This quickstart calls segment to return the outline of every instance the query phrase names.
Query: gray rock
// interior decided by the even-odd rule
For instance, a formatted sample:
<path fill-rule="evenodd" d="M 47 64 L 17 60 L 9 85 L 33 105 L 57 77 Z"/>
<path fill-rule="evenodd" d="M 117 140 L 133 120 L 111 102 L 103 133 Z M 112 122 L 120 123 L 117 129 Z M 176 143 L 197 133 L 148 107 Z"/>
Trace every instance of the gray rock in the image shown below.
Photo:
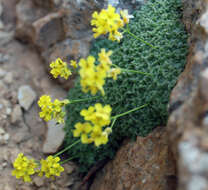
<path fill-rule="evenodd" d="M 29 109 L 34 101 L 36 100 L 37 96 L 35 92 L 31 87 L 27 85 L 25 85 L 21 86 L 18 90 L 18 99 L 20 106 L 26 110 L 30 110 Z"/>
<path fill-rule="evenodd" d="M 43 153 L 47 154 L 52 153 L 53 153 L 57 152 L 59 148 L 62 144 L 64 140 L 65 134 L 64 130 L 63 129 L 63 124 L 56 124 L 56 121 L 52 120 L 47 123 L 48 129 L 46 134 L 46 138 L 43 147 Z"/>
<path fill-rule="evenodd" d="M 6 71 L 0 68 L 0 78 L 2 78 L 8 73 Z"/>
<path fill-rule="evenodd" d="M 37 187 L 40 187 L 44 185 L 44 179 L 37 176 L 36 177 L 35 176 L 33 180 L 35 184 Z"/>
<path fill-rule="evenodd" d="M 22 119 L 22 112 L 21 108 L 19 104 L 18 104 L 16 105 L 15 105 L 11 115 L 11 123 L 16 123 L 17 121 L 21 121 Z"/>
<path fill-rule="evenodd" d="M 4 78 L 4 82 L 7 84 L 11 84 L 13 81 L 13 73 L 12 72 L 8 72 L 5 76 Z"/>

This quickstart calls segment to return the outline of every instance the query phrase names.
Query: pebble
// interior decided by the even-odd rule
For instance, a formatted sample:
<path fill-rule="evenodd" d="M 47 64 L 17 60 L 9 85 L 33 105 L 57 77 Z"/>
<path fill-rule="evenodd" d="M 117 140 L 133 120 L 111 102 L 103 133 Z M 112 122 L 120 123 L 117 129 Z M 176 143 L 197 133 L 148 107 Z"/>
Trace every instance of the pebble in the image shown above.
<path fill-rule="evenodd" d="M 19 121 L 21 121 L 22 117 L 22 112 L 21 108 L 19 104 L 16 104 L 14 107 L 14 108 L 11 115 L 11 123 L 13 123 L 13 124 Z"/>
<path fill-rule="evenodd" d="M 7 72 L 4 70 L 0 68 L 0 78 L 3 78 L 6 74 Z"/>
<path fill-rule="evenodd" d="M 57 152 L 59 148 L 62 144 L 64 140 L 65 135 L 65 131 L 63 129 L 63 124 L 59 124 L 57 125 L 55 120 L 50 120 L 52 121 L 47 122 L 48 129 L 46 134 L 46 138 L 43 147 L 43 153 L 47 154 L 49 153 L 53 153 Z"/>
<path fill-rule="evenodd" d="M 21 86 L 18 90 L 18 99 L 20 106 L 26 110 L 30 110 L 29 109 L 34 101 L 36 100 L 37 96 L 34 90 L 28 85 L 25 85 Z"/>
<path fill-rule="evenodd" d="M 8 72 L 4 78 L 4 82 L 7 84 L 11 84 L 13 81 L 13 73 L 12 72 Z"/>
<path fill-rule="evenodd" d="M 44 179 L 39 177 L 38 175 L 36 178 L 35 176 L 33 180 L 35 184 L 37 187 L 40 187 L 44 185 Z"/>

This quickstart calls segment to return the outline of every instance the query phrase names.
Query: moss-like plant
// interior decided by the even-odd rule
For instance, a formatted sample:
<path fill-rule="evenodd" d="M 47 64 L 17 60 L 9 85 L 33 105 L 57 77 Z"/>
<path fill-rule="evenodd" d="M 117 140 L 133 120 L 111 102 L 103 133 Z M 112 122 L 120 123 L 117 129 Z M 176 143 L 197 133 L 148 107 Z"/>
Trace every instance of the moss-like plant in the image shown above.
<path fill-rule="evenodd" d="M 134 17 L 129 24 L 129 28 L 132 33 L 156 47 L 152 48 L 149 46 L 134 38 L 130 37 L 128 33 L 124 34 L 124 38 L 120 43 L 109 41 L 105 39 L 99 39 L 94 41 L 92 45 L 91 54 L 96 57 L 101 48 L 114 51 L 111 57 L 112 62 L 121 68 L 125 68 L 131 70 L 136 70 L 151 74 L 151 76 L 147 75 L 142 75 L 135 73 L 121 73 L 116 81 L 111 79 L 107 80 L 104 87 L 105 91 L 105 97 L 101 96 L 95 100 L 76 104 L 71 104 L 67 106 L 67 119 L 65 128 L 67 132 L 65 143 L 66 146 L 78 140 L 73 137 L 72 133 L 75 123 L 84 121 L 80 116 L 80 112 L 83 108 L 87 108 L 97 102 L 108 104 L 113 108 L 112 115 L 118 114 L 147 103 L 148 104 L 145 108 L 119 118 L 116 122 L 113 128 L 113 132 L 109 137 L 109 142 L 105 145 L 98 147 L 92 145 L 78 144 L 68 151 L 69 155 L 75 158 L 79 164 L 82 171 L 86 172 L 91 166 L 97 162 L 106 158 L 112 158 L 124 138 L 134 138 L 139 135 L 144 136 L 151 132 L 154 127 L 165 125 L 167 120 L 167 106 L 171 90 L 174 86 L 178 76 L 183 69 L 186 61 L 187 47 L 187 35 L 182 24 L 180 19 L 181 15 L 181 4 L 180 0 L 150 0 L 139 10 L 135 11 Z M 78 99 L 90 97 L 91 96 L 82 93 L 78 77 L 74 85 L 76 86 L 69 91 L 69 99 Z"/>

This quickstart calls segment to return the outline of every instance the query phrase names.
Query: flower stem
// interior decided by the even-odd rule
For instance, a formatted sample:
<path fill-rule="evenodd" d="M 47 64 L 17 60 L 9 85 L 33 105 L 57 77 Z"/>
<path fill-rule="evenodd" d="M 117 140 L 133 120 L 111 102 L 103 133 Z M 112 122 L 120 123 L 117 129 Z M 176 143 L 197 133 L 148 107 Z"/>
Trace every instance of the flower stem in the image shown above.
<path fill-rule="evenodd" d="M 69 104 L 75 103 L 82 102 L 89 100 L 92 100 L 98 98 L 100 96 L 96 96 L 94 97 L 86 98 L 74 100 L 70 100 Z"/>
<path fill-rule="evenodd" d="M 114 118 L 112 123 L 110 127 L 112 129 L 114 125 L 117 118 Z"/>
<path fill-rule="evenodd" d="M 116 115 L 110 118 L 112 119 L 116 119 L 123 116 L 135 111 L 143 108 L 147 106 L 149 104 L 144 104 L 144 105 L 137 107 L 126 112 Z"/>
<path fill-rule="evenodd" d="M 73 156 L 75 157 L 71 157 L 65 160 L 60 162 L 60 164 L 64 164 L 69 161 L 72 160 L 78 156 Z"/>
<path fill-rule="evenodd" d="M 122 28 L 122 30 L 130 35 L 134 38 L 140 41 L 153 48 L 157 48 L 156 47 L 142 39 L 137 36 L 131 32 L 130 32 L 129 28 L 125 29 L 126 28 Z"/>
<path fill-rule="evenodd" d="M 133 70 L 132 70 L 121 68 L 116 65 L 112 63 L 111 65 L 112 65 L 121 69 L 121 71 L 125 72 L 129 72 L 141 74 L 145 75 L 152 76 L 151 74 L 144 72 Z"/>
<path fill-rule="evenodd" d="M 54 157 L 58 156 L 71 148 L 75 145 L 79 143 L 81 140 L 78 140 L 76 141 L 72 144 L 67 147 L 61 151 L 55 154 Z"/>

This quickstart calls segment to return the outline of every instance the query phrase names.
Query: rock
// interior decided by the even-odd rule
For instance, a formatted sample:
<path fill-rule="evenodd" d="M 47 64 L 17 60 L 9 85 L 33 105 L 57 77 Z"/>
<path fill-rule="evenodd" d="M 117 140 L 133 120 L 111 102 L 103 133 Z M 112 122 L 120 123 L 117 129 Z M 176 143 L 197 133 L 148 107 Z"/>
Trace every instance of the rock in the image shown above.
<path fill-rule="evenodd" d="M 53 153 L 57 152 L 60 147 L 64 141 L 65 133 L 63 129 L 63 124 L 56 124 L 56 121 L 52 120 L 48 122 L 47 125 L 48 128 L 47 129 L 46 138 L 43 145 L 43 153 L 47 154 L 52 153 Z"/>
<path fill-rule="evenodd" d="M 146 137 L 137 137 L 136 142 L 126 141 L 117 153 L 115 158 L 111 161 L 97 174 L 95 179 L 90 189 L 93 190 L 124 190 L 122 189 L 131 190 L 137 190 L 141 189 L 150 190 L 175 190 L 176 180 L 175 162 L 173 158 L 169 149 L 167 132 L 165 127 L 159 127 Z M 169 179 L 173 179 L 171 183 Z"/>
<path fill-rule="evenodd" d="M 47 14 L 48 12 L 48 11 L 41 7 L 36 7 L 33 2 L 32 0 L 31 1 L 25 0 L 20 0 L 16 7 L 17 20 L 17 24 L 15 34 L 16 38 L 20 39 L 20 40 L 28 42 L 29 41 L 30 43 L 32 38 L 35 34 L 35 30 L 32 25 L 33 22 L 41 18 Z M 28 11 L 29 10 L 31 11 Z"/>
<path fill-rule="evenodd" d="M 5 0 L 1 0 L 3 7 L 3 11 L 1 16 L 3 23 L 6 27 L 4 29 L 9 27 L 9 29 L 13 29 L 14 27 L 14 25 L 16 21 L 16 6 L 17 0 L 9 0 L 11 1 Z"/>
<path fill-rule="evenodd" d="M 75 167 L 73 163 L 70 164 L 68 163 L 64 165 L 64 169 L 67 174 L 71 174 L 75 169 Z"/>
<path fill-rule="evenodd" d="M 63 19 L 64 29 L 66 33 L 66 36 L 71 39 L 80 39 L 88 37 L 91 35 L 92 36 L 91 28 L 90 23 L 92 13 L 96 10 L 98 10 L 97 4 L 93 1 L 85 1 L 87 0 L 79 1 L 70 1 L 64 0 L 62 4 L 62 6 L 66 12 L 66 13 Z"/>
<path fill-rule="evenodd" d="M 50 48 L 49 48 L 42 52 L 42 57 L 44 58 L 45 62 L 45 68 L 46 68 L 49 73 L 50 71 L 50 66 L 49 68 L 50 63 L 60 57 L 63 60 L 69 63 L 71 59 L 72 60 L 78 60 L 79 58 L 83 58 L 88 56 L 89 55 L 90 43 L 90 39 L 86 38 L 88 39 L 76 40 L 66 39 L 63 41 L 59 43 L 57 43 L 53 46 Z M 57 80 L 61 86 L 68 90 L 69 89 L 72 87 L 73 83 L 74 76 L 70 76 L 69 80 L 65 80 L 65 79 L 59 77 Z"/>
<path fill-rule="evenodd" d="M 18 128 L 18 131 L 11 135 L 12 137 L 12 141 L 16 143 L 20 143 L 28 139 L 30 136 L 29 132 L 26 126 L 21 127 L 23 128 Z"/>
<path fill-rule="evenodd" d="M 36 186 L 39 187 L 43 186 L 44 184 L 44 179 L 39 177 L 40 176 L 35 176 L 37 177 L 34 177 L 33 181 Z"/>
<path fill-rule="evenodd" d="M 169 109 L 170 114 L 167 128 L 171 146 L 175 160 L 177 161 L 178 180 L 178 190 L 195 190 L 208 189 L 208 166 L 208 136 L 207 132 L 208 122 L 207 112 L 208 108 L 208 65 L 207 61 L 208 57 L 208 24 L 207 20 L 208 10 L 204 8 L 208 6 L 208 2 L 203 0 L 193 1 L 183 0 L 184 4 L 184 11 L 183 20 L 187 29 L 190 33 L 189 44 L 190 42 L 190 48 L 186 68 L 179 78 L 177 84 L 171 93 Z"/>
<path fill-rule="evenodd" d="M 0 128 L 0 145 L 2 145 L 7 144 L 10 137 L 10 136 L 8 133 L 7 134 L 3 128 Z"/>
<path fill-rule="evenodd" d="M 35 32 L 35 35 L 32 36 L 32 41 L 40 50 L 44 50 L 48 48 L 52 45 L 59 41 L 63 40 L 65 37 L 65 33 L 63 29 L 62 18 L 64 14 L 63 12 L 57 12 L 55 13 L 51 13 L 39 19 L 32 24 L 33 27 Z"/>
<path fill-rule="evenodd" d="M 9 60 L 9 56 L 5 54 L 0 53 L 0 63 L 4 63 L 8 61 Z M 1 36 L 1 31 L 0 33 L 0 38 Z"/>
<path fill-rule="evenodd" d="M 59 2 L 56 0 L 57 1 L 51 0 L 43 0 L 45 1 L 39 0 L 33 0 L 34 4 L 39 7 L 43 7 L 47 9 L 51 10 L 56 7 L 54 6 L 58 4 L 61 2 Z"/>
<path fill-rule="evenodd" d="M 13 82 L 13 73 L 12 72 L 8 72 L 4 78 L 4 82 L 9 85 Z"/>
<path fill-rule="evenodd" d="M 2 78 L 8 73 L 6 71 L 0 68 L 0 78 Z"/>
<path fill-rule="evenodd" d="M 25 85 L 21 86 L 18 90 L 18 99 L 20 106 L 24 108 L 25 110 L 29 110 L 30 107 L 35 100 L 36 100 L 37 96 L 35 92 L 31 87 L 27 85 Z"/>
<path fill-rule="evenodd" d="M 12 39 L 14 35 L 14 32 L 13 31 L 9 32 L 0 31 L 0 45 L 2 45 L 2 46 L 10 42 Z M 2 60 L 4 58 L 4 60 L 1 61 L 4 62 L 8 61 L 8 59 L 5 59 L 5 57 L 2 56 Z"/>
<path fill-rule="evenodd" d="M 6 83 L 2 83 L 4 82 L 0 80 L 0 96 L 4 95 L 6 93 L 7 89 L 6 85 L 4 84 Z"/>
<path fill-rule="evenodd" d="M 21 108 L 19 104 L 16 104 L 13 109 L 11 116 L 11 123 L 13 123 L 13 124 L 17 122 L 22 120 L 22 112 Z"/>

